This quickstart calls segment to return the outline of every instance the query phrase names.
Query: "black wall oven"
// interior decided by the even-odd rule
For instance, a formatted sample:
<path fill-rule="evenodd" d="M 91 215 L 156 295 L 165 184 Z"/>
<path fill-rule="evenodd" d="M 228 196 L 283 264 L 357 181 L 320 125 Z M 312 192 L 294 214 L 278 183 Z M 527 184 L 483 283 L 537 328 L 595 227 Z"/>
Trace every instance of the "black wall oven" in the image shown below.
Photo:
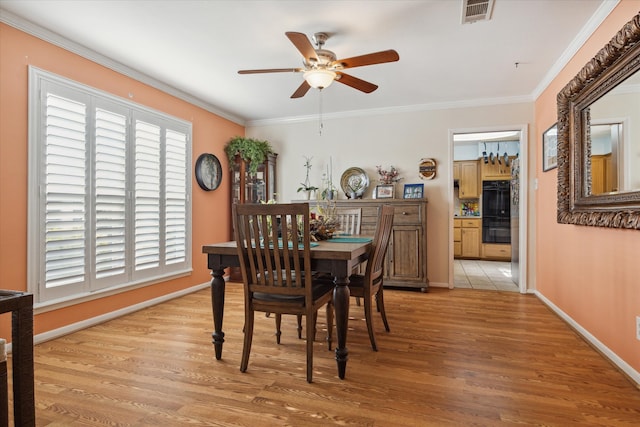
<path fill-rule="evenodd" d="M 510 182 L 507 180 L 499 180 L 497 181 L 483 181 L 482 198 L 482 239 L 483 243 L 511 243 L 510 212 Z"/>

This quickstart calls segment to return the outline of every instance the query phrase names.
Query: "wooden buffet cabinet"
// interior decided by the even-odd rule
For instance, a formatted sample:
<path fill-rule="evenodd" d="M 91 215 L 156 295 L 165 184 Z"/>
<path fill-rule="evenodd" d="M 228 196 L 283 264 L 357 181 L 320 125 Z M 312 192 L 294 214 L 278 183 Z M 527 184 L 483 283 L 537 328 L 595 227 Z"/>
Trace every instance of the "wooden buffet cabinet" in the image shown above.
<path fill-rule="evenodd" d="M 357 199 L 355 200 L 335 200 L 337 208 L 362 208 L 361 229 L 361 234 L 374 236 L 376 226 L 379 205 L 388 204 L 394 206 L 395 212 L 392 233 L 385 262 L 385 269 L 384 286 L 419 288 L 424 292 L 428 291 L 427 262 L 427 247 L 426 243 L 427 231 L 427 199 Z M 311 208 L 317 203 L 327 203 L 324 201 L 317 202 L 310 201 Z"/>

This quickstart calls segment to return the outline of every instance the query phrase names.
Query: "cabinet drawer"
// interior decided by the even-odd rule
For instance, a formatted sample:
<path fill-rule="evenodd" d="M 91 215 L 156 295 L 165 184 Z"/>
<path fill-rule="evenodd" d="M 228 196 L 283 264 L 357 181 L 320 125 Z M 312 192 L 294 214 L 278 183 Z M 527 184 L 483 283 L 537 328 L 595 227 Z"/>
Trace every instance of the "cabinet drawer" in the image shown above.
<path fill-rule="evenodd" d="M 419 205 L 412 205 L 408 206 L 396 206 L 394 209 L 394 224 L 420 224 L 422 220 L 421 209 Z"/>
<path fill-rule="evenodd" d="M 511 259 L 511 244 L 483 244 L 483 258 L 490 258 Z"/>
<path fill-rule="evenodd" d="M 480 220 L 478 219 L 462 219 L 461 221 L 463 229 L 464 228 L 480 228 Z"/>
<path fill-rule="evenodd" d="M 454 226 L 454 228 L 458 228 L 462 226 L 461 219 L 455 219 L 453 220 Z"/>

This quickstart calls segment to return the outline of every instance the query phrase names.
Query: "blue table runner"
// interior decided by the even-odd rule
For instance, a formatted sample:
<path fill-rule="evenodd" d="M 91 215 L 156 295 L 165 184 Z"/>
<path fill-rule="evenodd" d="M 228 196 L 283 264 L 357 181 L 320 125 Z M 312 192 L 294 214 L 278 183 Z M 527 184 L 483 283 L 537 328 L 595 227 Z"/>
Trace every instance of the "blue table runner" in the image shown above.
<path fill-rule="evenodd" d="M 335 236 L 337 237 L 333 237 L 328 241 L 330 242 L 343 243 L 367 243 L 372 241 L 372 237 L 365 237 L 345 236 Z"/>

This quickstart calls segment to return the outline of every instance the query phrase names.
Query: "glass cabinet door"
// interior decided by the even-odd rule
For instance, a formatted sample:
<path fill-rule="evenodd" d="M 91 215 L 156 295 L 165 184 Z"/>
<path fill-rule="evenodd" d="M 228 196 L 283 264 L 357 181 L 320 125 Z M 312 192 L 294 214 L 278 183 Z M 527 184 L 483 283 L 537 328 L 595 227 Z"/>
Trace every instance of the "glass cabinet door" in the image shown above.
<path fill-rule="evenodd" d="M 276 181 L 276 164 L 277 154 L 271 154 L 264 163 L 259 166 L 256 175 L 249 174 L 245 163 L 238 156 L 232 166 L 232 182 L 231 195 L 232 203 L 258 203 L 262 201 L 267 201 L 271 199 L 275 199 Z"/>
<path fill-rule="evenodd" d="M 263 164 L 258 167 L 256 174 L 252 176 L 247 174 L 245 178 L 245 203 L 258 203 L 261 201 L 267 201 L 266 195 L 265 176 L 265 164 Z"/>

